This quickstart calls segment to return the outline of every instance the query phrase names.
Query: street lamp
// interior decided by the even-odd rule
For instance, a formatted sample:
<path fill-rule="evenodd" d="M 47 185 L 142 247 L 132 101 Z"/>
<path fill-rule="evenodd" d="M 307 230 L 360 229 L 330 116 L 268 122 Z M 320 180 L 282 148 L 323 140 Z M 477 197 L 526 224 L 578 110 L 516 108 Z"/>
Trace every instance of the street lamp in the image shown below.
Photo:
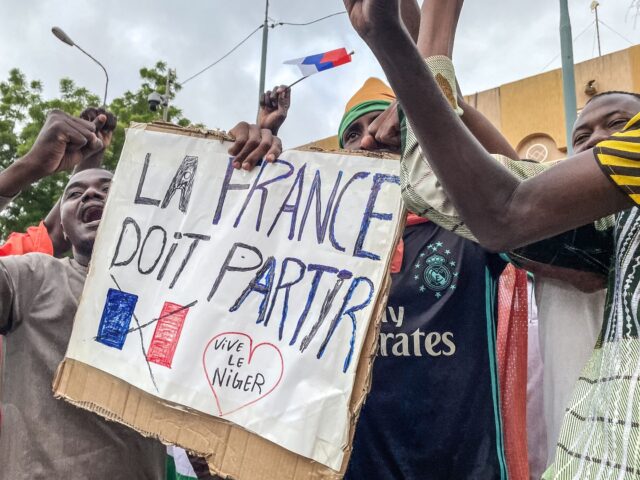
<path fill-rule="evenodd" d="M 104 96 L 103 103 L 103 107 L 106 107 L 107 94 L 108 88 L 109 79 L 107 71 L 105 67 L 95 58 L 74 42 L 63 30 L 56 26 L 52 27 L 52 33 L 61 41 L 69 46 L 78 48 L 80 51 L 90 58 L 101 67 L 104 72 L 106 79 Z"/>
<path fill-rule="evenodd" d="M 572 34 L 570 18 L 567 0 L 560 0 L 560 30 L 562 61 L 562 69 L 563 89 L 565 116 L 566 139 L 567 147 L 567 154 L 571 156 L 573 152 L 572 143 L 572 131 L 577 115 L 577 103 L 575 87 L 575 81 Z"/>

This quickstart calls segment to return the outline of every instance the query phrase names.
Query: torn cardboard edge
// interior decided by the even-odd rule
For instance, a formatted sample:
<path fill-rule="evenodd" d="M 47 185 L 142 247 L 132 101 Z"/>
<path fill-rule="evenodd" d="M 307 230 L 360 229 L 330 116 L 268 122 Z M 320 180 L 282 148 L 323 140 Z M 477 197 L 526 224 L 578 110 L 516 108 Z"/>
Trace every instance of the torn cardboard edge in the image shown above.
<path fill-rule="evenodd" d="M 391 254 L 383 281 L 379 289 L 371 321 L 362 346 L 349 407 L 349 426 L 348 443 L 343 447 L 344 455 L 341 471 L 335 471 L 324 465 L 297 454 L 225 420 L 162 400 L 107 373 L 76 360 L 65 358 L 58 368 L 53 384 L 54 395 L 78 407 L 94 412 L 108 420 L 123 424 L 147 437 L 155 438 L 166 444 L 176 445 L 195 455 L 205 458 L 212 472 L 226 479 L 241 480 L 300 480 L 304 479 L 337 480 L 343 478 L 350 458 L 357 420 L 371 386 L 373 361 L 377 353 L 380 324 L 386 307 L 391 281 L 390 272 Z M 230 141 L 226 132 L 189 128 L 185 129 L 174 125 L 156 122 L 152 124 L 132 124 L 130 128 Z M 404 230 L 405 219 L 403 214 L 395 233 L 394 246 Z"/>

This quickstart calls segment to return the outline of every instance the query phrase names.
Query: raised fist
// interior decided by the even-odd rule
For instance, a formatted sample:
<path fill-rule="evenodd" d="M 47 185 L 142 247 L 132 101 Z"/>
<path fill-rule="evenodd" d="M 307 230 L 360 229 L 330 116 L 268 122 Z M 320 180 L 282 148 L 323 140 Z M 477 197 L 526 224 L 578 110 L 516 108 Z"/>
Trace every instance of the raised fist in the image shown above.
<path fill-rule="evenodd" d="M 30 165 L 37 177 L 43 177 L 64 170 L 70 170 L 86 157 L 93 155 L 104 148 L 102 142 L 96 134 L 96 122 L 103 123 L 107 120 L 104 115 L 97 115 L 95 122 L 92 122 L 71 116 L 59 110 L 53 110 L 48 115 L 44 125 L 30 151 L 23 157 L 23 161 Z"/>
<path fill-rule="evenodd" d="M 258 116 L 258 125 L 262 128 L 270 130 L 275 136 L 286 119 L 291 102 L 291 90 L 285 86 L 280 86 L 264 93 L 260 98 L 260 108 Z"/>
<path fill-rule="evenodd" d="M 398 26 L 402 25 L 399 0 L 343 0 L 352 25 L 356 31 L 365 41 L 369 40 L 383 32 L 390 26 L 394 25 Z"/>

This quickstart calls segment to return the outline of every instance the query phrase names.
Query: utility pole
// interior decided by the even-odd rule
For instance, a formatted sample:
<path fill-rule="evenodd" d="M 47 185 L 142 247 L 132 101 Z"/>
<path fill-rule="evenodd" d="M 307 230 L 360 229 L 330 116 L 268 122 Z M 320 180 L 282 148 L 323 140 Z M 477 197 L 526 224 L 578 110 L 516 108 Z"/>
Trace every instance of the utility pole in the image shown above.
<path fill-rule="evenodd" d="M 598 1 L 594 0 L 591 4 L 591 10 L 595 13 L 596 31 L 598 50 L 599 57 L 600 56 L 602 56 L 601 45 L 600 35 L 599 24 L 599 19 L 598 8 L 600 5 Z"/>
<path fill-rule="evenodd" d="M 567 0 L 560 0 L 560 31 L 561 43 L 562 65 L 563 89 L 565 115 L 565 119 L 567 150 L 568 156 L 573 153 L 571 133 L 577 116 L 577 104 L 575 86 L 575 80 L 572 37 L 571 25 Z"/>
<path fill-rule="evenodd" d="M 264 23 L 263 28 L 262 49 L 261 64 L 260 79 L 259 92 L 259 98 L 263 94 L 265 90 L 266 70 L 267 50 L 268 44 L 268 28 L 269 0 L 266 0 L 265 13 Z"/>
<path fill-rule="evenodd" d="M 167 68 L 166 86 L 165 91 L 165 99 L 163 113 L 163 121 L 168 122 L 168 117 L 170 100 L 170 96 L 171 76 L 176 74 L 171 68 Z"/>

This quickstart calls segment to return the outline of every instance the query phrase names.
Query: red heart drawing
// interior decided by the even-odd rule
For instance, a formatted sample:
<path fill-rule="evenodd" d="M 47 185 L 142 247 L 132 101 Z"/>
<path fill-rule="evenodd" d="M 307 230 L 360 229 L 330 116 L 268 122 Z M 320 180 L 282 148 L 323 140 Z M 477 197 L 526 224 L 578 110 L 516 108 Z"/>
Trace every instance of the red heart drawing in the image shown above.
<path fill-rule="evenodd" d="M 264 342 L 253 346 L 253 340 L 249 335 L 238 332 L 224 332 L 213 337 L 206 346 L 203 353 L 203 365 L 208 384 L 215 398 L 219 416 L 228 415 L 253 404 L 270 394 L 281 382 L 284 372 L 284 363 L 282 355 L 278 347 L 270 343 Z M 259 362 L 253 362 L 259 349 Z M 274 362 L 273 351 L 277 354 Z"/>

